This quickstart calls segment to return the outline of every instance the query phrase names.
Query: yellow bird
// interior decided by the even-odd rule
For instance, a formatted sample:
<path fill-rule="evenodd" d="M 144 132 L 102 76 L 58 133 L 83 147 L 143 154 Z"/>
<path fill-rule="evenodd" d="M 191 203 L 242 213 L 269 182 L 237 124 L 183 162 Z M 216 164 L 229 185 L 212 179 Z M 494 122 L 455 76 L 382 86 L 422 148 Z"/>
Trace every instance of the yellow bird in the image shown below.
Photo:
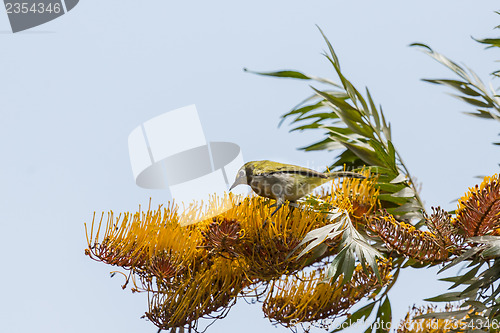
<path fill-rule="evenodd" d="M 275 199 L 277 208 L 273 212 L 271 216 L 275 214 L 287 200 L 292 203 L 311 192 L 317 187 L 335 178 L 341 177 L 360 178 L 365 178 L 364 176 L 354 172 L 342 171 L 338 172 L 324 173 L 298 166 L 266 160 L 256 161 L 248 162 L 241 167 L 238 172 L 234 184 L 230 187 L 230 191 L 236 186 L 240 184 L 246 184 L 250 186 L 257 195 L 268 198 Z"/>

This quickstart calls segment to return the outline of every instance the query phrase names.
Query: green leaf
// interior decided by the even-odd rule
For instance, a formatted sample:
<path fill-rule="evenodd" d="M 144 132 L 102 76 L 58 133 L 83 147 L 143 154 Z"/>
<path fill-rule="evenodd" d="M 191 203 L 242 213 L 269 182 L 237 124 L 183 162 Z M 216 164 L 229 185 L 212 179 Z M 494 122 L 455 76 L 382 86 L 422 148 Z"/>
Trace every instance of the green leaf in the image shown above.
<path fill-rule="evenodd" d="M 471 237 L 470 240 L 476 243 L 478 243 L 486 245 L 486 249 L 480 254 L 484 258 L 495 258 L 500 257 L 500 236 L 480 236 L 478 237 Z"/>
<path fill-rule="evenodd" d="M 437 61 L 444 65 L 450 69 L 462 78 L 467 79 L 467 75 L 464 69 L 463 69 L 458 65 L 443 55 L 439 53 L 435 52 L 428 46 L 422 43 L 413 43 L 409 45 L 411 46 L 415 46 L 424 48 L 423 52 L 426 53 Z"/>
<path fill-rule="evenodd" d="M 475 96 L 480 96 L 482 95 L 475 90 L 471 88 L 467 82 L 460 81 L 456 80 L 444 79 L 423 79 L 423 81 L 431 83 L 444 85 L 452 88 L 457 90 L 466 95 L 477 97 Z"/>
<path fill-rule="evenodd" d="M 335 257 L 328 268 L 324 280 L 324 282 L 332 282 L 336 281 L 339 276 L 343 273 L 342 268 L 344 265 L 344 261 L 346 257 L 346 253 L 349 249 L 348 247 L 344 247 Z M 344 278 L 343 283 L 347 282 Z"/>
<path fill-rule="evenodd" d="M 292 115 L 299 114 L 304 114 L 322 107 L 324 107 L 323 101 L 316 102 L 318 103 L 303 106 L 294 108 L 289 112 L 281 117 L 283 122 L 284 118 L 288 117 Z"/>
<path fill-rule="evenodd" d="M 480 43 L 486 44 L 490 45 L 486 48 L 496 47 L 500 47 L 500 38 L 488 38 L 484 39 L 480 39 L 480 40 L 475 39 L 476 41 Z"/>
<path fill-rule="evenodd" d="M 472 280 L 476 275 L 481 265 L 478 265 L 478 266 L 470 270 L 465 274 L 458 279 L 449 289 L 452 289 L 462 284 L 470 284 L 473 282 Z"/>
<path fill-rule="evenodd" d="M 358 320 L 366 320 L 371 314 L 375 305 L 378 302 L 373 302 L 359 309 L 348 317 L 345 321 L 340 324 L 337 328 L 330 332 L 331 333 L 335 333 L 341 331 L 346 328 L 358 322 Z"/>
<path fill-rule="evenodd" d="M 413 318 L 414 320 L 423 319 L 450 319 L 452 318 L 461 319 L 465 317 L 469 311 L 468 309 L 466 310 L 451 311 L 445 312 L 437 312 L 429 313 L 417 316 Z"/>
<path fill-rule="evenodd" d="M 470 306 L 478 310 L 479 311 L 483 311 L 487 309 L 487 307 L 482 303 L 478 301 L 468 300 L 469 301 L 465 301 L 461 306 L 461 307 Z"/>
<path fill-rule="evenodd" d="M 326 120 L 332 121 L 332 119 L 338 120 L 338 116 L 335 113 L 331 112 L 317 112 L 319 113 L 314 113 L 306 115 L 301 115 L 296 118 L 292 123 L 306 120 L 311 119 L 318 118 L 317 121 Z"/>
<path fill-rule="evenodd" d="M 324 140 L 308 146 L 299 148 L 300 150 L 311 151 L 325 150 L 329 151 L 339 149 L 344 149 L 344 146 L 340 143 L 331 139 L 332 138 L 328 138 Z"/>
<path fill-rule="evenodd" d="M 493 106 L 493 104 L 489 102 L 485 102 L 478 99 L 466 97 L 458 95 L 453 94 L 451 95 L 470 104 L 474 106 L 486 108 L 489 108 Z"/>
<path fill-rule="evenodd" d="M 397 171 L 397 169 L 395 165 L 395 161 L 394 156 L 391 156 L 391 154 L 385 146 L 381 143 L 375 140 L 369 140 L 368 142 L 375 152 L 380 160 L 385 164 L 382 165 L 386 166 L 391 169 Z"/>
<path fill-rule="evenodd" d="M 477 109 L 476 112 L 463 112 L 468 115 L 477 117 L 485 119 L 494 119 L 494 118 L 490 112 L 485 110 Z"/>
<path fill-rule="evenodd" d="M 362 165 L 363 165 L 363 163 L 361 159 L 351 151 L 347 149 L 337 156 L 337 160 L 329 167 L 331 170 L 336 169 L 334 168 L 339 167 L 343 168 L 344 166 L 349 167 L 358 167 Z"/>
<path fill-rule="evenodd" d="M 408 187 L 404 184 L 398 183 L 400 184 L 395 184 L 379 182 L 379 183 L 376 184 L 377 188 L 378 188 L 382 191 L 391 193 L 395 193 L 400 191 L 405 188 L 407 188 Z"/>
<path fill-rule="evenodd" d="M 376 166 L 385 166 L 385 165 L 379 158 L 376 153 L 372 150 L 363 146 L 353 144 L 344 142 L 343 145 L 366 163 L 366 164 Z"/>
<path fill-rule="evenodd" d="M 370 106 L 370 113 L 372 116 L 375 122 L 376 129 L 380 132 L 381 126 L 380 118 L 379 113 L 376 107 L 369 91 L 367 87 L 366 90 L 366 91 L 368 99 Z"/>
<path fill-rule="evenodd" d="M 460 279 L 461 279 L 462 276 L 452 276 L 454 277 L 449 277 L 437 279 L 440 281 L 450 282 L 454 283 Z M 467 282 L 463 282 L 462 284 L 470 284 L 473 282 L 471 281 Z"/>
<path fill-rule="evenodd" d="M 394 212 L 399 212 L 397 213 L 406 212 L 413 212 L 421 210 L 422 208 L 418 202 L 416 201 L 418 200 L 409 200 L 408 202 L 401 206 L 394 209 Z"/>
<path fill-rule="evenodd" d="M 379 197 L 380 200 L 395 203 L 399 205 L 402 205 L 406 203 L 407 202 L 407 198 L 395 197 L 390 194 L 380 194 Z M 390 213 L 389 209 L 388 210 Z"/>
<path fill-rule="evenodd" d="M 376 332 L 380 332 L 382 333 L 389 332 L 389 330 L 391 326 L 392 318 L 392 314 L 391 305 L 388 297 L 386 296 L 384 301 L 380 307 L 379 307 L 377 315 L 378 319 L 377 321 L 379 324 L 377 329 Z"/>
<path fill-rule="evenodd" d="M 322 227 L 309 231 L 304 238 L 295 248 L 288 256 L 290 256 L 297 249 L 304 244 L 311 242 L 304 250 L 302 250 L 298 257 L 300 258 L 312 249 L 322 243 L 329 238 L 333 238 L 342 233 L 343 229 L 342 216 L 343 212 L 337 212 L 332 215 L 332 220 L 336 220 L 337 222 L 330 224 L 328 224 Z"/>
<path fill-rule="evenodd" d="M 247 68 L 243 68 L 244 71 L 247 72 L 260 75 L 277 77 L 286 78 L 290 78 L 306 80 L 311 80 L 312 78 L 300 72 L 291 70 L 284 70 L 272 72 L 259 72 L 248 70 Z"/>
<path fill-rule="evenodd" d="M 342 263 L 342 269 L 343 277 L 344 281 L 350 281 L 353 275 L 354 270 L 356 265 L 356 258 L 353 249 L 349 246 L 347 246 L 348 250 L 345 253 L 345 257 Z"/>
<path fill-rule="evenodd" d="M 318 29 L 323 37 L 329 49 L 331 56 L 336 64 L 340 67 L 339 61 L 330 42 L 326 36 L 323 32 L 321 28 L 317 25 L 316 25 Z"/>
<path fill-rule="evenodd" d="M 407 176 L 405 174 L 401 173 L 399 173 L 397 177 L 390 181 L 391 184 L 395 184 L 399 183 L 404 182 L 407 180 Z"/>
<path fill-rule="evenodd" d="M 438 274 L 450 268 L 467 259 L 468 259 L 476 254 L 482 250 L 481 248 L 477 247 L 473 247 L 454 259 L 448 264 L 442 268 L 438 271 Z"/>
<path fill-rule="evenodd" d="M 284 70 L 272 72 L 260 72 L 248 70 L 247 68 L 243 68 L 244 71 L 251 73 L 265 76 L 269 76 L 283 78 L 290 78 L 304 80 L 312 80 L 328 84 L 336 87 L 341 89 L 341 86 L 330 80 L 314 76 L 304 74 L 300 72 L 292 70 Z"/>
<path fill-rule="evenodd" d="M 333 96 L 323 91 L 321 91 L 313 87 L 311 87 L 316 93 L 334 106 L 333 110 L 342 120 L 347 119 L 352 122 L 363 123 L 362 116 L 359 111 L 344 100 L 344 99 Z"/>
<path fill-rule="evenodd" d="M 402 197 L 406 198 L 413 197 L 415 196 L 415 192 L 412 188 L 406 187 L 401 190 L 391 195 L 394 197 Z"/>

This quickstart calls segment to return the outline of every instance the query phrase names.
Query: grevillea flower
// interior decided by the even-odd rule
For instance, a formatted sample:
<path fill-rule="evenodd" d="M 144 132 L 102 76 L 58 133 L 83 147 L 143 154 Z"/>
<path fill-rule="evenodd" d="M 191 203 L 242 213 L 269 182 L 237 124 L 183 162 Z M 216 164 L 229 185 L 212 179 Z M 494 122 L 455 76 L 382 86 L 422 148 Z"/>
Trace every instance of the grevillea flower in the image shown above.
<path fill-rule="evenodd" d="M 431 314 L 437 312 L 439 312 L 435 306 L 414 307 L 414 305 L 406 315 L 404 320 L 402 320 L 396 330 L 397 333 L 435 333 L 462 332 L 462 329 L 466 329 L 470 327 L 469 323 L 460 318 L 447 319 L 443 318 L 436 318 L 414 319 L 416 317 L 423 315 Z M 449 312 L 459 310 L 457 308 L 447 304 L 442 312 Z"/>
<path fill-rule="evenodd" d="M 133 214 L 125 213 L 114 219 L 113 211 L 109 213 L 105 226 L 103 226 L 103 215 L 97 225 L 94 217 L 90 230 L 87 230 L 87 238 L 88 246 L 85 253 L 93 259 L 134 271 L 140 275 L 154 275 L 158 278 L 169 277 L 187 267 L 200 255 L 200 251 L 197 247 L 201 244 L 202 239 L 200 231 L 192 227 L 182 227 L 177 223 L 175 210 L 171 207 L 163 208 L 161 207 L 157 210 L 150 210 Z"/>
<path fill-rule="evenodd" d="M 476 185 L 474 188 L 470 188 L 468 192 L 459 200 L 459 205 L 457 210 L 455 223 L 462 234 L 466 237 L 483 236 L 483 235 L 492 234 L 496 235 L 500 234 L 500 184 L 499 175 L 497 174 L 491 177 L 485 177 L 480 186 Z"/>
<path fill-rule="evenodd" d="M 235 220 L 221 219 L 213 218 L 213 222 L 209 224 L 206 230 L 202 231 L 202 234 L 204 238 L 204 248 L 212 252 L 213 251 L 218 253 L 222 256 L 228 255 L 232 257 L 237 257 L 236 247 L 240 244 L 243 233 L 241 229 L 241 224 Z"/>
<path fill-rule="evenodd" d="M 221 257 L 217 257 L 212 260 L 206 258 L 192 274 L 184 276 L 182 282 L 173 288 L 161 286 L 157 291 L 152 292 L 148 311 L 145 316 L 160 329 L 165 329 L 188 326 L 193 328 L 199 318 L 209 315 L 219 318 L 224 316 L 236 299 L 235 298 L 245 285 L 242 271 L 229 260 Z"/>
<path fill-rule="evenodd" d="M 349 209 L 352 219 L 358 223 L 364 223 L 364 214 L 369 215 L 375 209 L 379 207 L 379 203 L 378 198 L 379 190 L 376 186 L 376 178 L 370 176 L 370 172 L 366 170 L 359 173 L 365 176 L 365 179 L 357 178 L 351 178 L 339 179 L 334 183 L 331 196 L 335 207 L 338 207 L 337 202 L 344 202 L 347 198 L 349 201 L 351 206 Z"/>
<path fill-rule="evenodd" d="M 88 247 L 85 251 L 92 259 L 129 270 L 133 276 L 134 290 L 150 292 L 150 309 L 145 316 L 160 328 L 183 326 L 192 328 L 200 317 L 213 316 L 228 309 L 243 288 L 259 281 L 268 281 L 302 268 L 306 264 L 307 256 L 299 260 L 289 254 L 312 228 L 324 225 L 327 221 L 324 213 L 310 210 L 284 208 L 271 218 L 270 200 L 259 197 L 249 197 L 238 203 L 232 196 L 227 197 L 233 201 L 230 209 L 209 220 L 185 226 L 180 225 L 182 221 L 174 205 L 144 212 L 120 214 L 116 219 L 111 211 L 107 219 L 93 220 L 90 229 L 86 226 Z M 189 218 L 193 215 L 188 211 L 184 216 Z"/>
<path fill-rule="evenodd" d="M 371 217 L 368 222 L 369 229 L 376 233 L 384 242 L 388 249 L 396 251 L 400 254 L 424 263 L 436 263 L 444 261 L 449 257 L 450 253 L 439 236 L 431 232 L 418 230 L 413 226 L 407 223 L 401 222 L 396 220 L 393 215 L 386 213 L 380 215 Z"/>
<path fill-rule="evenodd" d="M 245 198 L 240 204 L 220 215 L 226 219 L 239 221 L 242 232 L 241 238 L 233 247 L 233 251 L 239 258 L 238 262 L 244 269 L 249 278 L 265 281 L 275 279 L 284 274 L 290 274 L 304 267 L 310 256 L 298 259 L 296 254 L 290 256 L 290 254 L 302 240 L 309 231 L 315 228 L 323 226 L 328 223 L 324 212 L 319 212 L 308 208 L 300 209 L 284 206 L 273 216 L 271 216 L 272 211 L 269 207 L 269 200 L 260 197 Z"/>
<path fill-rule="evenodd" d="M 277 311 L 276 305 L 280 298 L 278 284 L 285 283 L 285 288 L 290 293 L 294 291 L 293 282 L 300 291 L 305 287 L 302 282 L 293 280 L 290 275 L 333 254 L 335 248 L 331 246 L 320 256 L 311 252 L 299 257 L 301 242 L 310 231 L 331 224 L 327 211 L 306 203 L 297 209 L 286 205 L 271 217 L 273 200 L 255 196 L 240 199 L 230 194 L 204 206 L 211 206 L 209 212 L 199 212 L 201 206 L 192 205 L 181 215 L 174 205 L 141 211 L 134 214 L 124 213 L 116 217 L 111 211 L 106 218 L 94 219 L 89 229 L 86 224 L 88 249 L 84 252 L 93 259 L 128 270 L 134 285 L 132 290 L 148 292 L 149 308 L 145 316 L 159 328 L 164 329 L 179 327 L 196 328 L 199 318 L 220 318 L 224 316 L 238 297 L 247 295 L 251 291 L 262 286 L 264 291 L 272 288 L 266 307 L 270 319 L 289 323 L 290 313 L 305 322 L 342 314 L 353 304 L 379 285 L 373 275 L 365 275 L 358 267 L 352 281 L 341 286 L 337 281 L 334 285 L 320 284 L 321 276 L 309 277 L 315 281 L 308 285 L 309 304 L 305 309 L 296 296 L 289 296 L 289 314 L 284 316 Z M 372 211 L 376 204 L 376 190 L 365 180 L 351 180 L 344 185 L 338 185 L 333 194 L 325 194 L 322 198 L 327 208 L 338 205 L 357 218 Z M 199 219 L 200 216 L 212 216 L 193 225 L 184 222 Z M 214 214 L 221 207 L 225 207 L 222 213 Z"/>
<path fill-rule="evenodd" d="M 286 276 L 272 283 L 271 288 L 263 305 L 263 313 L 273 322 L 278 323 L 286 327 L 292 327 L 300 323 L 317 323 L 326 318 L 332 319 L 346 314 L 349 309 L 358 301 L 372 292 L 377 288 L 390 282 L 390 263 L 381 263 L 378 268 L 383 282 L 381 284 L 369 268 L 369 275 L 365 274 L 361 266 L 357 266 L 351 280 L 343 283 L 342 276 L 336 281 L 330 284 L 324 282 L 325 272 L 313 271 L 309 273 L 302 273 L 300 277 Z"/>

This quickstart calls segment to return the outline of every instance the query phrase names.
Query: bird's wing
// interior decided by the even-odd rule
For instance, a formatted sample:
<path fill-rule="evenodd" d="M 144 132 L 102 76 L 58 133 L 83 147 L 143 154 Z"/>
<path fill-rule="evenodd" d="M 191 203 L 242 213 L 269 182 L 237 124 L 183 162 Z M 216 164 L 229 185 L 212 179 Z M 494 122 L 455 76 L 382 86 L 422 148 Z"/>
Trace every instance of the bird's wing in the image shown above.
<path fill-rule="evenodd" d="M 310 177 L 324 178 L 328 178 L 327 174 L 310 169 L 294 165 L 270 161 L 266 161 L 261 168 L 258 169 L 260 170 L 259 174 L 274 174 L 279 173 L 298 174 Z"/>

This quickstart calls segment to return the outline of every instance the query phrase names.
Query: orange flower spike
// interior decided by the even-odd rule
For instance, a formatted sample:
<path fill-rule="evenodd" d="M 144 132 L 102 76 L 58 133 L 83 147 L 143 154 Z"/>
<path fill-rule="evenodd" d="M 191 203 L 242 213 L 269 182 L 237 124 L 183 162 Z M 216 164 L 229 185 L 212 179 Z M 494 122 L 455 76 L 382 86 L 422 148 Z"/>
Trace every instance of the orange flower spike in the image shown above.
<path fill-rule="evenodd" d="M 331 192 L 332 200 L 332 204 L 338 208 L 338 201 L 342 201 L 346 198 L 350 198 L 350 207 L 347 209 L 351 215 L 356 221 L 356 223 L 362 223 L 364 219 L 362 219 L 365 214 L 370 214 L 373 210 L 379 206 L 378 197 L 379 191 L 376 187 L 376 179 L 370 176 L 369 169 L 359 172 L 367 178 L 362 179 L 356 178 L 350 178 L 340 179 L 333 183 Z"/>
<path fill-rule="evenodd" d="M 469 237 L 486 235 L 492 233 L 497 234 L 500 226 L 500 184 L 499 173 L 489 177 L 485 177 L 482 183 L 472 188 L 460 199 L 454 222 L 465 237 Z"/>

